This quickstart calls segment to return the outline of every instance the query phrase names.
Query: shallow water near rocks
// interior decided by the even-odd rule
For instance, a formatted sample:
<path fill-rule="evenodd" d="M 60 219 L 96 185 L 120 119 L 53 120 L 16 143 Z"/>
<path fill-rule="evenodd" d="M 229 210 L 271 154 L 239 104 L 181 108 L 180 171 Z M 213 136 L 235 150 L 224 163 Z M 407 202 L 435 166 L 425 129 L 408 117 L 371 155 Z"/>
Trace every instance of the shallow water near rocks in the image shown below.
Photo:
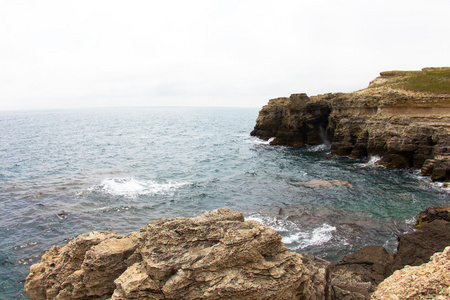
<path fill-rule="evenodd" d="M 108 230 L 126 234 L 139 229 L 151 220 L 176 217 L 192 217 L 219 207 L 227 207 L 244 213 L 246 219 L 257 220 L 277 230 L 288 248 L 299 253 L 308 252 L 331 261 L 336 261 L 365 245 L 373 244 L 385 246 L 389 251 L 395 251 L 397 234 L 410 231 L 416 215 L 428 206 L 449 204 L 449 192 L 421 177 L 413 170 L 390 170 L 362 160 L 330 156 L 328 148 L 324 145 L 295 148 L 271 146 L 266 142 L 249 136 L 258 114 L 259 108 L 157 108 L 93 109 L 65 111 L 0 112 L 0 207 L 2 214 L 0 221 L 0 299 L 24 299 L 23 284 L 31 264 L 38 262 L 42 253 L 55 244 L 63 245 L 79 234 L 93 230 Z M 310 181 L 329 182 L 337 180 L 347 183 L 313 186 Z"/>

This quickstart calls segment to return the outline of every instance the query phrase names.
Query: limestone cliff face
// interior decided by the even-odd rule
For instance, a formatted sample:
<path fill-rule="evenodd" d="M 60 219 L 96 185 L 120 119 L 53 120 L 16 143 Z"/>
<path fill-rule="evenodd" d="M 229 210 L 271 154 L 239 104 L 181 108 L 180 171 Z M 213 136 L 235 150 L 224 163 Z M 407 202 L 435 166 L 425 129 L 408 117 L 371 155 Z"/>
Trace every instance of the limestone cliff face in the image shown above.
<path fill-rule="evenodd" d="M 432 180 L 450 180 L 450 94 L 438 94 L 409 91 L 387 86 L 377 86 L 381 82 L 392 79 L 381 76 L 366 89 L 351 93 L 333 93 L 309 97 L 304 94 L 293 95 L 288 98 L 280 98 L 272 100 L 261 110 L 251 135 L 267 140 L 274 137 L 270 144 L 278 145 L 299 146 L 306 144 L 319 144 L 329 141 L 331 145 L 331 153 L 337 155 L 348 155 L 355 158 L 377 155 L 381 157 L 380 163 L 388 167 L 402 168 L 407 167 L 421 168 L 424 175 L 431 176 Z"/>
<path fill-rule="evenodd" d="M 324 141 L 325 131 L 328 125 L 328 117 L 330 113 L 330 108 L 328 102 L 320 100 L 313 101 L 305 94 L 294 94 L 287 98 L 279 98 L 270 100 L 268 105 L 264 106 L 259 114 L 255 128 L 251 134 L 266 140 L 272 137 L 276 137 L 271 143 L 275 145 L 286 145 L 299 146 L 307 144 L 320 144 Z"/>

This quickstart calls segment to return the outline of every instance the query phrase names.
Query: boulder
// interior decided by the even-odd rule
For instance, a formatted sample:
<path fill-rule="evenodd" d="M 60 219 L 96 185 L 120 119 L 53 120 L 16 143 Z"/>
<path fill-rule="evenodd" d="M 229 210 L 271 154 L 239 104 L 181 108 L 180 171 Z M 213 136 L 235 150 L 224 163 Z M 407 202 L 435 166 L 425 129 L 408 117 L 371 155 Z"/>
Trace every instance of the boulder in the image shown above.
<path fill-rule="evenodd" d="M 31 266 L 25 285 L 25 291 L 30 299 L 81 299 L 89 297 L 103 299 L 114 290 L 113 280 L 127 268 L 127 260 L 134 250 L 134 246 L 132 242 L 121 235 L 114 233 L 93 231 L 93 232 L 80 235 L 63 247 L 54 246 L 42 256 L 41 262 Z"/>
<path fill-rule="evenodd" d="M 394 259 L 393 270 L 397 270 L 401 269 L 407 265 L 413 266 L 417 266 L 428 262 L 430 258 L 434 253 L 443 251 L 445 247 L 450 246 L 450 222 L 442 220 L 433 220 L 435 221 L 423 225 L 422 229 L 409 234 L 401 234 L 398 238 L 398 242 L 397 252 Z"/>
<path fill-rule="evenodd" d="M 443 220 L 449 222 L 450 222 L 450 206 L 448 207 L 430 207 L 423 211 L 419 212 L 417 223 L 415 227 L 418 229 L 422 229 L 423 225 L 424 224 L 429 223 L 435 220 Z"/>
<path fill-rule="evenodd" d="M 312 286 L 310 274 L 300 254 L 290 252 L 281 241 L 281 237 L 273 230 L 255 221 L 245 221 L 243 215 L 228 209 L 218 209 L 194 218 L 163 219 L 151 222 L 139 231 L 125 236 L 109 232 L 95 232 L 80 235 L 63 247 L 55 246 L 43 255 L 40 263 L 32 266 L 25 284 L 25 292 L 32 299 L 222 299 L 324 299 L 320 286 Z M 313 276 L 322 280 L 324 272 L 319 266 L 314 269 Z"/>
<path fill-rule="evenodd" d="M 418 266 L 408 266 L 400 270 L 395 271 L 392 275 L 379 284 L 375 292 L 372 296 L 372 299 L 443 299 L 450 299 L 450 247 L 446 247 L 443 252 L 434 254 L 429 262 Z"/>
<path fill-rule="evenodd" d="M 327 187 L 334 187 L 332 186 L 338 187 L 340 186 L 353 187 L 350 182 L 342 180 L 328 180 L 320 179 L 318 180 L 312 180 L 303 182 L 303 185 L 306 187 L 310 188 Z"/>
<path fill-rule="evenodd" d="M 393 258 L 393 255 L 389 253 L 381 246 L 365 246 L 354 253 L 344 257 L 340 262 L 331 264 L 328 270 L 329 299 L 369 299 L 372 292 L 374 291 L 378 284 L 391 274 Z"/>

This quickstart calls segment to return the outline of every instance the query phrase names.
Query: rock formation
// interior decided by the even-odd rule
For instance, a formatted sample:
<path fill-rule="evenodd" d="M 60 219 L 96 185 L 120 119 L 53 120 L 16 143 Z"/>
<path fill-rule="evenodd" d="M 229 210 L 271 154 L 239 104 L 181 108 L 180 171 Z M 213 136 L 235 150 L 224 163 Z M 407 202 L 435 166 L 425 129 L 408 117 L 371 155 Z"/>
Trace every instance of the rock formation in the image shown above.
<path fill-rule="evenodd" d="M 303 182 L 303 185 L 306 187 L 310 188 L 327 187 L 331 187 L 333 186 L 338 187 L 340 186 L 353 187 L 350 183 L 350 182 L 342 180 L 328 180 L 321 179 L 317 180 L 312 180 Z"/>
<path fill-rule="evenodd" d="M 450 222 L 442 220 L 437 220 L 423 225 L 422 229 L 409 234 L 402 234 L 398 236 L 398 244 L 393 266 L 393 270 L 397 270 L 402 268 L 407 265 L 416 266 L 420 265 L 429 261 L 430 258 L 434 253 L 443 251 L 445 247 L 450 246 Z"/>
<path fill-rule="evenodd" d="M 340 262 L 329 265 L 329 299 L 369 299 L 372 292 L 374 292 L 378 284 L 391 274 L 392 270 L 393 255 L 389 253 L 381 246 L 366 246 L 354 253 L 346 256 Z"/>
<path fill-rule="evenodd" d="M 450 94 L 447 87 L 444 94 L 400 89 L 397 83 L 410 78 L 414 72 L 383 72 L 380 77 L 373 81 L 368 88 L 351 93 L 333 93 L 309 97 L 305 94 L 294 94 L 287 98 L 272 99 L 260 112 L 251 135 L 267 140 L 274 138 L 270 143 L 274 145 L 301 146 L 307 144 L 331 143 L 331 153 L 337 155 L 347 155 L 355 157 L 381 156 L 380 164 L 396 168 L 412 167 L 421 169 L 423 174 L 440 181 L 450 180 Z M 448 77 L 450 68 L 437 69 Z M 423 74 L 434 74 L 434 69 L 423 69 Z M 444 86 L 450 85 L 446 76 Z"/>
<path fill-rule="evenodd" d="M 311 284 L 310 273 L 306 268 L 301 255 L 289 251 L 281 241 L 281 237 L 273 230 L 255 221 L 245 221 L 242 214 L 226 209 L 218 209 L 194 218 L 163 219 L 149 223 L 138 232 L 125 236 L 109 232 L 94 232 L 80 235 L 63 247 L 54 246 L 42 256 L 41 262 L 32 266 L 25 284 L 25 292 L 32 299 L 210 299 L 323 299 L 323 294 L 315 295 L 316 291 L 321 292 L 321 288 Z M 324 276 L 317 266 L 314 273 L 316 277 Z"/>
<path fill-rule="evenodd" d="M 336 263 L 331 263 L 311 255 L 290 252 L 283 244 L 279 235 L 273 230 L 255 221 L 245 221 L 242 214 L 228 209 L 218 209 L 194 218 L 163 219 L 149 223 L 139 231 L 125 236 L 113 232 L 97 231 L 80 235 L 63 247 L 54 246 L 42 256 L 41 262 L 32 266 L 25 284 L 25 292 L 32 299 L 302 299 L 318 300 L 345 299 L 369 299 L 379 283 L 391 274 L 393 270 L 402 268 L 406 265 L 417 265 L 428 262 L 431 255 L 450 245 L 450 222 L 438 219 L 423 225 L 423 229 L 408 235 L 400 235 L 398 250 L 395 255 L 388 253 L 382 246 L 366 246 Z"/>
<path fill-rule="evenodd" d="M 378 286 L 376 292 L 372 295 L 372 299 L 440 299 L 450 299 L 450 247 L 446 247 L 443 252 L 434 254 L 429 262 L 420 266 L 408 266 L 395 272 Z"/>
<path fill-rule="evenodd" d="M 427 223 L 430 223 L 435 220 L 443 220 L 449 222 L 450 222 L 450 206 L 446 207 L 430 207 L 423 211 L 419 213 L 417 223 L 415 227 L 418 229 L 422 229 L 423 225 Z"/>

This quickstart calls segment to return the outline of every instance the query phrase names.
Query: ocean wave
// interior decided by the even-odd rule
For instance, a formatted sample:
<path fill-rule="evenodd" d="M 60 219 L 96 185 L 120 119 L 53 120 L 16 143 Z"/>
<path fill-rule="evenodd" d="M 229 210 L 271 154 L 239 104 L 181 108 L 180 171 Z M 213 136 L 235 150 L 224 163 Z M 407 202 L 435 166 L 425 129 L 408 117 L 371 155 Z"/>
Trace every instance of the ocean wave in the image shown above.
<path fill-rule="evenodd" d="M 276 138 L 274 137 L 273 137 L 267 140 L 260 139 L 256 137 L 252 137 L 254 136 L 250 137 L 248 141 L 253 144 L 260 145 L 270 145 L 270 141 L 271 142 Z"/>
<path fill-rule="evenodd" d="M 258 214 L 254 214 L 244 218 L 247 220 L 253 220 L 262 223 L 262 224 L 271 228 L 278 232 L 288 232 L 290 231 L 297 226 L 294 222 L 289 221 L 285 220 L 278 220 L 278 219 L 267 216 L 262 216 Z"/>
<path fill-rule="evenodd" d="M 88 190 L 92 191 L 99 191 L 105 194 L 116 196 L 120 196 L 128 198 L 135 198 L 142 195 L 160 195 L 169 194 L 175 191 L 180 188 L 189 184 L 188 182 L 170 182 L 162 183 L 150 180 L 139 180 L 131 177 L 129 178 L 108 178 L 103 180 L 100 184 L 93 187 Z"/>
<path fill-rule="evenodd" d="M 330 144 L 326 143 L 318 145 L 307 145 L 306 147 L 307 151 L 312 152 L 318 152 L 329 151 L 331 148 Z"/>
<path fill-rule="evenodd" d="M 333 232 L 336 231 L 336 227 L 332 226 L 328 224 L 324 223 L 323 225 L 315 229 L 310 232 L 297 232 L 292 234 L 288 236 L 283 236 L 282 241 L 288 246 L 294 244 L 298 244 L 292 248 L 296 249 L 294 250 L 303 249 L 313 246 L 317 246 L 322 245 L 330 241 L 333 237 Z"/>
<path fill-rule="evenodd" d="M 277 231 L 282 237 L 283 242 L 290 250 L 302 250 L 311 247 L 320 246 L 330 242 L 333 238 L 337 228 L 334 226 L 324 223 L 313 229 L 307 229 L 294 222 L 267 216 L 263 216 L 259 214 L 254 214 L 246 217 L 246 220 L 254 220 Z M 347 240 L 343 237 L 338 238 L 344 245 Z"/>
<path fill-rule="evenodd" d="M 423 185 L 431 187 L 433 189 L 450 193 L 450 184 L 447 182 L 441 182 L 437 181 L 433 182 L 430 178 L 429 176 L 424 176 L 421 174 L 421 170 L 415 170 L 412 174 L 412 178 L 422 183 Z"/>
<path fill-rule="evenodd" d="M 375 156 L 369 156 L 369 157 L 366 162 L 358 164 L 361 167 L 366 168 L 383 167 L 382 165 L 377 164 L 377 162 L 381 160 L 381 157 L 377 155 L 373 155 Z"/>

